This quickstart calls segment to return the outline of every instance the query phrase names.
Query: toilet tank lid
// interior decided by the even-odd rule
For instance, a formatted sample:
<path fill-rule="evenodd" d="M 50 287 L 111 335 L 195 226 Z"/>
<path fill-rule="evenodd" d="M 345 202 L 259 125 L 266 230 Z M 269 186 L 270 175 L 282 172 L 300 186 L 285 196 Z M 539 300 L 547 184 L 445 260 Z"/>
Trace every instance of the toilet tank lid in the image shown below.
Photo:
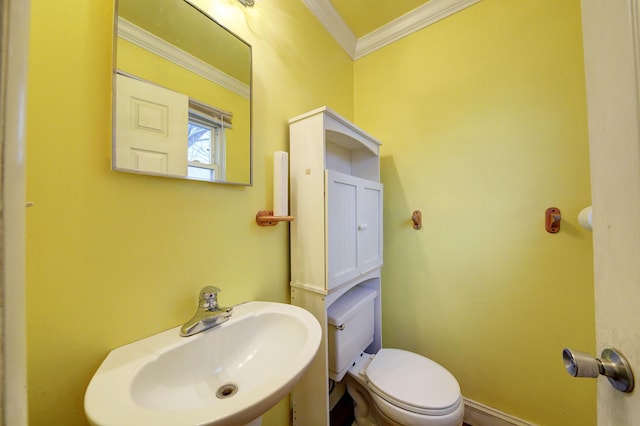
<path fill-rule="evenodd" d="M 364 287 L 355 287 L 336 300 L 327 310 L 329 324 L 335 326 L 339 326 L 343 324 L 367 305 L 373 301 L 377 295 L 376 291 L 372 289 Z"/>

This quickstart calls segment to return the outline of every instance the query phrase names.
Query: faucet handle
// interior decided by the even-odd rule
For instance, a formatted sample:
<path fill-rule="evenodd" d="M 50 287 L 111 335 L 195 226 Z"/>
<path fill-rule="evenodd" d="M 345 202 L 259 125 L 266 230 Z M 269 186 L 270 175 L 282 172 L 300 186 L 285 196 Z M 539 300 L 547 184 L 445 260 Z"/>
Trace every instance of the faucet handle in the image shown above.
<path fill-rule="evenodd" d="M 215 294 L 216 294 L 222 291 L 222 290 L 214 286 L 206 286 L 201 289 L 200 293 L 202 298 L 206 297 L 208 297 L 204 295 Z"/>
<path fill-rule="evenodd" d="M 201 289 L 200 294 L 200 300 L 205 302 L 208 307 L 217 307 L 217 294 L 222 291 L 222 290 L 214 286 L 206 286 Z"/>

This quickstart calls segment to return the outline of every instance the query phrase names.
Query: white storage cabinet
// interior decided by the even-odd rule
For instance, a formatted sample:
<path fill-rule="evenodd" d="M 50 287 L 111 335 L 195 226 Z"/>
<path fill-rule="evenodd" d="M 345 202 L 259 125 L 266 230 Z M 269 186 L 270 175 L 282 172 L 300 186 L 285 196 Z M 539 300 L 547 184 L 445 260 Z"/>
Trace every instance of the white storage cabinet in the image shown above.
<path fill-rule="evenodd" d="M 323 328 L 323 336 L 318 354 L 305 374 L 293 390 L 294 425 L 307 426 L 329 426 L 328 364 L 327 351 L 328 307 L 354 286 L 368 287 L 375 291 L 374 340 L 366 351 L 375 353 L 381 346 L 380 297 L 380 273 L 383 260 L 382 227 L 383 186 L 380 182 L 379 148 L 381 143 L 330 109 L 323 107 L 290 120 L 290 191 L 291 215 L 297 218 L 291 224 L 291 303 L 305 308 L 314 314 Z"/>

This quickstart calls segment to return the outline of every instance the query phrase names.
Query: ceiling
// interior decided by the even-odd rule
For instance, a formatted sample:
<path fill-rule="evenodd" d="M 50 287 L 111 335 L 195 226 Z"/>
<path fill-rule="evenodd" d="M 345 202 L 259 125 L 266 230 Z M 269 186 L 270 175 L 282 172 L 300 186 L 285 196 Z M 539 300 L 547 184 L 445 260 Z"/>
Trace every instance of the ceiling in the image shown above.
<path fill-rule="evenodd" d="M 476 3 L 482 0 L 318 0 L 302 0 L 304 3 L 352 58 L 357 59 L 410 34 Z"/>
<path fill-rule="evenodd" d="M 377 0 L 330 0 L 330 3 L 353 32 L 355 36 L 359 38 L 417 8 L 430 0 L 403 0 L 399 1 Z"/>

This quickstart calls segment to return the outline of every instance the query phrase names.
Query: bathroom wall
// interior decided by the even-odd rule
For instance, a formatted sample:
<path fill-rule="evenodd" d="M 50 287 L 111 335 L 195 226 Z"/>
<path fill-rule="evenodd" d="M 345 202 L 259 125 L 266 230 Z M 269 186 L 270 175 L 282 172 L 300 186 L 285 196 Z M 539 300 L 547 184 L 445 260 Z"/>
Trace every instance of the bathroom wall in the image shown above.
<path fill-rule="evenodd" d="M 111 76 L 113 0 L 32 0 L 27 150 L 27 200 L 36 204 L 27 210 L 27 299 L 29 412 L 31 425 L 84 425 L 83 396 L 89 380 L 110 349 L 181 324 L 192 315 L 200 287 L 211 283 L 223 289 L 220 300 L 225 305 L 253 299 L 289 302 L 288 227 L 259 228 L 255 223 L 255 212 L 272 207 L 272 177 L 273 151 L 288 150 L 288 118 L 328 103 L 347 118 L 353 115 L 353 63 L 299 0 L 259 0 L 253 9 L 245 9 L 234 0 L 201 0 L 197 4 L 219 16 L 219 20 L 254 46 L 254 187 L 241 187 L 134 175 L 111 171 Z M 263 418 L 265 426 L 282 426 L 290 422 L 286 399 Z"/>
<path fill-rule="evenodd" d="M 565 371 L 560 354 L 565 345 L 595 353 L 594 308 L 591 234 L 576 223 L 579 211 L 590 203 L 590 191 L 586 109 L 579 0 L 555 1 L 487 0 L 355 62 L 355 122 L 385 142 L 382 148 L 382 180 L 385 185 L 385 265 L 383 269 L 383 344 L 417 351 L 443 364 L 459 379 L 465 397 L 540 425 L 596 425 L 595 380 L 572 379 Z M 544 231 L 544 210 L 553 206 L 562 210 L 561 231 L 556 235 Z M 414 232 L 409 218 L 415 208 L 423 211 L 424 229 Z"/>
<path fill-rule="evenodd" d="M 36 205 L 27 210 L 27 298 L 30 425 L 85 425 L 81 399 L 90 377 L 110 349 L 181 323 L 191 315 L 200 286 L 212 283 L 222 288 L 221 303 L 230 304 L 252 299 L 288 302 L 288 228 L 258 228 L 253 221 L 256 211 L 271 207 L 272 152 L 288 149 L 288 118 L 326 103 L 350 119 L 383 141 L 382 176 L 385 188 L 384 344 L 414 350 L 436 359 L 456 374 L 466 397 L 540 424 L 595 425 L 595 381 L 570 379 L 562 365 L 559 352 L 565 345 L 595 353 L 591 235 L 576 224 L 579 210 L 590 203 L 584 85 L 578 0 L 525 2 L 487 0 L 358 61 L 354 65 L 299 0 L 260 0 L 253 9 L 242 9 L 235 0 L 196 1 L 254 46 L 254 187 L 239 187 L 132 175 L 110 171 L 111 64 L 113 2 L 108 0 L 32 0 L 27 162 L 27 199 Z M 543 231 L 543 211 L 553 205 L 563 212 L 562 231 L 554 236 Z M 288 405 L 286 400 L 265 416 L 264 426 L 288 425 Z M 414 208 L 424 211 L 424 229 L 414 232 L 409 219 Z"/>

